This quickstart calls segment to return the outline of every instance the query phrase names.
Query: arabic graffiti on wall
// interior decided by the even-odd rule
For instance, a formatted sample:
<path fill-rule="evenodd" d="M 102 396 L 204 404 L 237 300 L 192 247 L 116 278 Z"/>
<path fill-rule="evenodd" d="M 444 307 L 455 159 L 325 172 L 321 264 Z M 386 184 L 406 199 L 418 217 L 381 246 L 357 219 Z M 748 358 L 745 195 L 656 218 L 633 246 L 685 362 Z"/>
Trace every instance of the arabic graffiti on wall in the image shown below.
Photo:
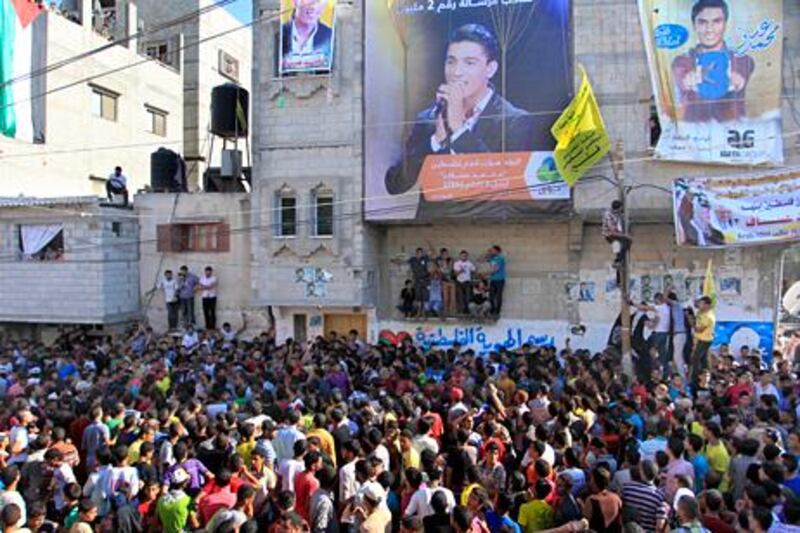
<path fill-rule="evenodd" d="M 473 324 L 448 325 L 430 324 L 415 325 L 407 322 L 385 322 L 380 324 L 381 335 L 391 338 L 401 338 L 406 336 L 405 331 L 418 344 L 426 348 L 448 349 L 457 343 L 464 349 L 472 348 L 478 354 L 484 355 L 502 348 L 512 351 L 527 343 L 533 346 L 562 345 L 565 338 L 564 323 L 544 321 L 525 321 L 501 320 L 494 324 L 477 325 Z"/>

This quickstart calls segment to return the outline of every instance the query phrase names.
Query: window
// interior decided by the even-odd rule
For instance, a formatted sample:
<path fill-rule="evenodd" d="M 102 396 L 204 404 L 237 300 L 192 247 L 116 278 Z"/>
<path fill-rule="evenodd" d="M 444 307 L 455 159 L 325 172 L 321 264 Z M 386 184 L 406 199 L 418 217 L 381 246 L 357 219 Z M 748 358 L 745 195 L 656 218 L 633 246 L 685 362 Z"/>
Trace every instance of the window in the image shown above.
<path fill-rule="evenodd" d="M 118 221 L 112 221 L 111 224 L 111 230 L 112 234 L 118 237 L 122 235 L 122 223 Z"/>
<path fill-rule="evenodd" d="M 333 195 L 330 193 L 317 193 L 314 197 L 313 214 L 313 223 L 314 235 L 322 237 L 333 235 Z"/>
<path fill-rule="evenodd" d="M 188 252 L 228 252 L 230 248 L 230 230 L 228 225 L 224 223 L 210 223 L 182 224 L 157 225 L 157 252 L 173 252 L 177 253 Z"/>
<path fill-rule="evenodd" d="M 147 131 L 151 133 L 162 137 L 166 136 L 167 120 L 167 112 L 149 106 L 145 106 L 148 120 L 148 126 Z"/>
<path fill-rule="evenodd" d="M 63 224 L 27 224 L 18 226 L 20 259 L 27 261 L 59 261 L 63 259 L 64 251 L 64 247 Z"/>
<path fill-rule="evenodd" d="M 171 64 L 169 58 L 169 51 L 167 43 L 163 42 L 159 43 L 154 43 L 146 45 L 145 50 L 145 54 L 149 57 L 164 64 L 169 65 Z"/>
<path fill-rule="evenodd" d="M 111 121 L 117 121 L 117 108 L 118 94 L 103 88 L 91 86 L 92 96 L 92 115 L 101 118 Z"/>
<path fill-rule="evenodd" d="M 278 199 L 278 212 L 277 235 L 284 237 L 295 236 L 297 232 L 296 199 L 294 196 L 284 195 L 280 195 Z"/>

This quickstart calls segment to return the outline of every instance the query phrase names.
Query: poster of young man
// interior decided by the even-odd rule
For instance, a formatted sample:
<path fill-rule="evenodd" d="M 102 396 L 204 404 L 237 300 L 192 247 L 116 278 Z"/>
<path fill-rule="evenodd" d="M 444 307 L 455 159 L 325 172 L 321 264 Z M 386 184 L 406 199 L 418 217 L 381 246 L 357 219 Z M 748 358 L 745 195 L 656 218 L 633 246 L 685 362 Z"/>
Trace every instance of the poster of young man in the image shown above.
<path fill-rule="evenodd" d="M 483 2 L 427 2 L 397 0 L 367 3 L 365 97 L 366 215 L 367 220 L 435 220 L 441 218 L 522 218 L 568 210 L 570 193 L 555 167 L 552 151 L 556 143 L 549 130 L 573 96 L 572 52 L 569 44 L 570 2 L 562 0 L 519 1 L 490 4 Z"/>
<path fill-rule="evenodd" d="M 782 85 L 783 0 L 639 0 L 640 13 L 662 134 L 656 146 L 656 157 L 669 160 L 731 164 L 780 164 L 783 160 L 783 149 L 780 93 Z"/>
<path fill-rule="evenodd" d="M 279 70 L 281 75 L 289 73 L 313 73 L 330 71 L 332 67 L 335 17 L 334 13 L 336 0 L 281 0 L 281 18 Z"/>

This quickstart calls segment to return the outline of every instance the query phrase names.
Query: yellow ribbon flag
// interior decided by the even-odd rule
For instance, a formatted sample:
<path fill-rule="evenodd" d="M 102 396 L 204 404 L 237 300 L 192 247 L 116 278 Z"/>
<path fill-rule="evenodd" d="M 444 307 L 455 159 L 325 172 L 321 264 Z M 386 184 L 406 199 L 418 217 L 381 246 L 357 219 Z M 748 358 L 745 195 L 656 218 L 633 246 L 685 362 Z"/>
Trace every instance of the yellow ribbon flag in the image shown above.
<path fill-rule="evenodd" d="M 716 306 L 717 297 L 713 272 L 712 264 L 712 260 L 709 259 L 703 285 L 703 295 L 711 299 L 712 308 Z"/>
<path fill-rule="evenodd" d="M 552 127 L 551 132 L 557 141 L 554 156 L 557 168 L 566 183 L 571 187 L 593 166 L 606 156 L 610 149 L 610 141 L 592 88 L 585 70 L 581 66 L 582 82 L 577 95 Z"/>

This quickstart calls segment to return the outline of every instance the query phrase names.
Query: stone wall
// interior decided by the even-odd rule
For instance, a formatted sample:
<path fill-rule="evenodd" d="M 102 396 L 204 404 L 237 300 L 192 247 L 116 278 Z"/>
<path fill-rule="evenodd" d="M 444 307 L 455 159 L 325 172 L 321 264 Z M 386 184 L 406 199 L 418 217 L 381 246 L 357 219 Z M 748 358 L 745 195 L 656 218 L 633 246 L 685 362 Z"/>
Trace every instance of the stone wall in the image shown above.
<path fill-rule="evenodd" d="M 3 296 L 3 304 L 0 308 L 0 322 L 107 324 L 126 320 L 137 316 L 139 309 L 139 278 L 138 227 L 130 212 L 114 209 L 98 209 L 90 206 L 77 209 L 64 209 L 43 215 L 43 209 L 27 208 L 5 209 L 0 214 L 0 292 Z M 49 262 L 22 261 L 18 256 L 19 244 L 18 225 L 35 223 L 64 223 L 64 260 Z M 111 229 L 113 222 L 119 223 L 120 232 L 117 236 Z"/>

